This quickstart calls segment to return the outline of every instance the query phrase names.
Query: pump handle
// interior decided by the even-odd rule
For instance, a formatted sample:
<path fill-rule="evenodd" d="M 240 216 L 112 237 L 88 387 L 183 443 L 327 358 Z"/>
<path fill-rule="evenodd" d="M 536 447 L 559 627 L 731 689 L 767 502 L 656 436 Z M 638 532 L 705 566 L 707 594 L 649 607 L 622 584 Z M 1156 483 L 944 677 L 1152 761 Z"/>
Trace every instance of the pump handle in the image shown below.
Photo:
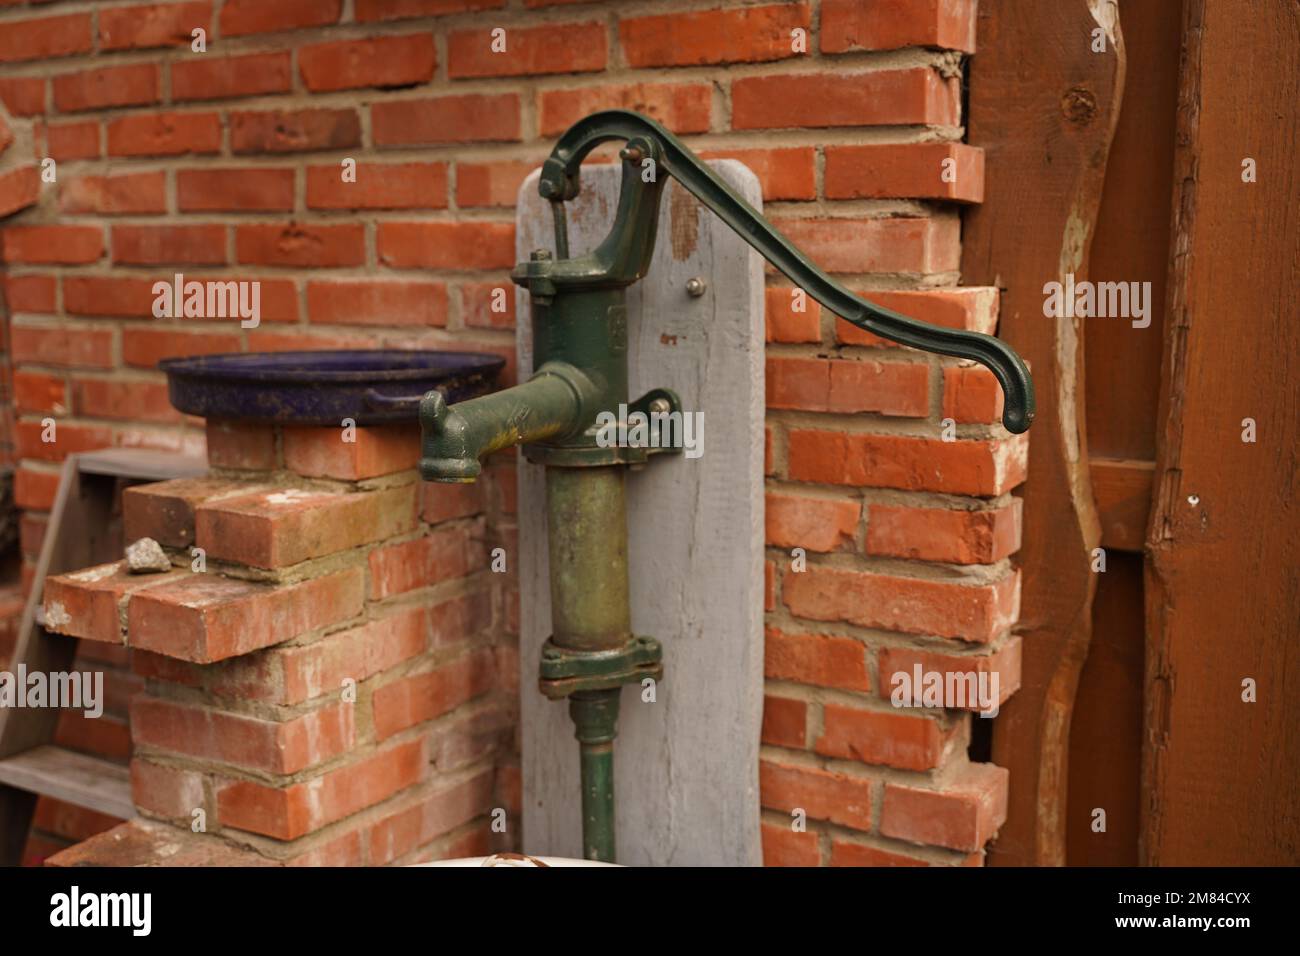
<path fill-rule="evenodd" d="M 814 264 L 669 131 L 647 117 L 631 111 L 611 110 L 595 113 L 577 122 L 560 138 L 543 167 L 539 184 L 540 195 L 553 203 L 557 213 L 557 233 L 563 222 L 563 203 L 579 193 L 579 167 L 586 156 L 600 144 L 616 139 L 650 144 L 659 172 L 667 172 L 776 268 L 833 313 L 870 333 L 914 348 L 975 360 L 993 371 L 1005 394 L 1003 424 L 1011 433 L 1024 433 L 1034 419 L 1035 405 L 1032 379 L 1023 361 L 1015 351 L 999 339 L 985 334 L 930 325 L 877 305 L 850 292 Z"/>

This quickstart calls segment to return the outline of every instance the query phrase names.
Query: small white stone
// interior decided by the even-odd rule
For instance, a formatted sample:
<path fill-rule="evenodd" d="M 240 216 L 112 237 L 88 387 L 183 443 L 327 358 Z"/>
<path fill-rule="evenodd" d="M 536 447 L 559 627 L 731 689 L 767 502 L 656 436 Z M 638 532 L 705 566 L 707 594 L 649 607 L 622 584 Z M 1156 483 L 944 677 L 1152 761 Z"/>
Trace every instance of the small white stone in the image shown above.
<path fill-rule="evenodd" d="M 125 550 L 125 556 L 127 560 L 129 572 L 133 574 L 138 574 L 164 572 L 171 570 L 172 565 L 169 559 L 158 542 L 151 538 L 144 537 L 128 545 Z"/>

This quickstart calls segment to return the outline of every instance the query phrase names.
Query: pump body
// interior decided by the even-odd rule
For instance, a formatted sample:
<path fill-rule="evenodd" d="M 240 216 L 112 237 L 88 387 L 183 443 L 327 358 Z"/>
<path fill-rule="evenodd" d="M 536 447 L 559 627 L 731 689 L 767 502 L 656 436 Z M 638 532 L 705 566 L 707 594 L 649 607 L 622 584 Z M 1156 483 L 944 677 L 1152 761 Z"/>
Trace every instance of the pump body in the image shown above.
<path fill-rule="evenodd" d="M 933 327 L 878 307 L 851 294 L 811 263 L 723 181 L 661 126 L 633 112 L 607 111 L 583 119 L 563 135 L 543 167 L 538 189 L 553 210 L 556 254 L 540 249 L 513 271 L 512 279 L 530 292 L 535 371 L 529 380 L 506 390 L 449 406 L 437 390 L 421 401 L 422 477 L 436 482 L 474 481 L 483 456 L 516 444 L 546 471 L 553 631 L 541 654 L 540 690 L 551 699 L 568 698 L 580 754 L 584 854 L 591 860 L 615 861 L 613 753 L 621 685 L 663 676 L 661 645 L 654 638 L 632 634 L 628 598 L 626 470 L 672 448 L 628 447 L 602 439 L 597 417 L 619 412 L 668 415 L 681 411 L 677 395 L 662 387 L 630 401 L 628 388 L 626 288 L 645 275 L 653 253 L 664 177 L 670 175 L 782 272 L 831 311 L 873 333 L 913 347 L 974 359 L 991 368 L 1006 393 L 1004 423 L 1013 433 L 1025 431 L 1033 417 L 1032 381 L 1019 357 L 1001 341 L 981 334 Z M 586 256 L 569 258 L 565 201 L 578 195 L 580 163 L 597 144 L 622 139 L 622 186 L 613 225 L 605 240 Z"/>

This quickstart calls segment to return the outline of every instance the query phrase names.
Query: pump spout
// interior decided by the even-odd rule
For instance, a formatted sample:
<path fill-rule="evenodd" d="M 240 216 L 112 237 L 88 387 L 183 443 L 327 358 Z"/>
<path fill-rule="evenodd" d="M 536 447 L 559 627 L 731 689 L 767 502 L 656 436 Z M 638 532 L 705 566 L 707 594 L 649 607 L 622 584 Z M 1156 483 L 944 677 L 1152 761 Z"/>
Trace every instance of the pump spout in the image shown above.
<path fill-rule="evenodd" d="M 563 437 L 582 431 L 595 420 L 599 389 L 583 371 L 564 362 L 547 362 L 528 381 L 501 391 L 449 406 L 441 392 L 431 391 L 421 399 L 422 447 L 419 468 L 424 480 L 443 482 L 472 482 L 480 475 L 482 457 L 511 446 Z"/>

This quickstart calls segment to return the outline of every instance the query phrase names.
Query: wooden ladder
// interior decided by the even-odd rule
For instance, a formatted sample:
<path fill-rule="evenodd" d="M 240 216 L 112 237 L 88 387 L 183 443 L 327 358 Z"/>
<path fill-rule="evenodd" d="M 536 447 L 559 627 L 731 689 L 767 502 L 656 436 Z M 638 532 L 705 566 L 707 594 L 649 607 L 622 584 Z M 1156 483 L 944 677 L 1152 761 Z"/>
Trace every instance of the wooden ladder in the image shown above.
<path fill-rule="evenodd" d="M 29 595 L 25 605 L 9 670 L 16 676 L 21 663 L 28 673 L 70 672 L 73 667 L 78 639 L 45 631 L 41 607 L 45 578 L 121 559 L 123 546 L 119 500 L 122 489 L 129 485 L 205 474 L 208 468 L 203 457 L 143 449 L 108 449 L 71 455 L 65 460 Z M 127 766 L 52 745 L 61 710 L 55 707 L 37 708 L 0 708 L 0 866 L 19 864 L 39 795 L 125 819 L 135 816 Z"/>

